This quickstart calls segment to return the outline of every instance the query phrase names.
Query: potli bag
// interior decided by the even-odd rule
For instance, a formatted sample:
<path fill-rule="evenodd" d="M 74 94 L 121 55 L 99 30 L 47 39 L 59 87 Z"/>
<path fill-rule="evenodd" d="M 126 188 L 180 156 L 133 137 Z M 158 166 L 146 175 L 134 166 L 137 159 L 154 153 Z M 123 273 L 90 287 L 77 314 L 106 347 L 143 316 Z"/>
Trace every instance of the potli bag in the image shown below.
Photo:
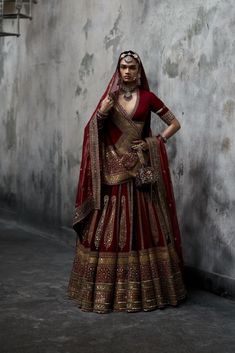
<path fill-rule="evenodd" d="M 146 165 L 145 162 L 142 149 L 140 148 L 136 150 L 141 164 L 140 168 L 138 169 L 136 174 L 135 181 L 136 187 L 140 189 L 147 189 L 153 184 L 157 182 L 157 174 L 153 167 L 149 166 Z"/>

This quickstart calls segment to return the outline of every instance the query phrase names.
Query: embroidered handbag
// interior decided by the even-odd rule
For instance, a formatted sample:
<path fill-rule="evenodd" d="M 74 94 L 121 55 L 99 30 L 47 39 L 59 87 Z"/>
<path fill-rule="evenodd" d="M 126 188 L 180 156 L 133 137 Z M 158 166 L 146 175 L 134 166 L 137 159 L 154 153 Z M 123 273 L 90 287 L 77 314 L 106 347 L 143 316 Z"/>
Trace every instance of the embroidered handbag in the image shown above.
<path fill-rule="evenodd" d="M 145 165 L 144 157 L 143 156 L 143 152 L 141 148 L 137 150 L 137 154 L 138 154 L 141 165 L 136 174 L 135 181 L 136 187 L 140 189 L 145 189 L 149 187 L 156 182 L 157 182 L 157 174 L 155 170 L 150 166 Z"/>

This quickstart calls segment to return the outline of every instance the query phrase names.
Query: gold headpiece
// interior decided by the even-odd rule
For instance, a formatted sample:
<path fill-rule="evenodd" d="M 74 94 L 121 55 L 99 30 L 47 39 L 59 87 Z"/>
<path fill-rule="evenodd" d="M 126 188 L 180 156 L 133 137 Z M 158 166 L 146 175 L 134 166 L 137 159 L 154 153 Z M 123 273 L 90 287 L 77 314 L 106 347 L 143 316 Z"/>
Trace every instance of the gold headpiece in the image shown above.
<path fill-rule="evenodd" d="M 140 63 L 140 59 L 137 53 L 136 53 L 132 51 L 123 51 L 125 52 L 121 53 L 120 58 L 121 59 L 125 58 L 125 61 L 130 62 L 132 59 L 133 58 L 137 60 L 138 62 L 139 63 Z"/>

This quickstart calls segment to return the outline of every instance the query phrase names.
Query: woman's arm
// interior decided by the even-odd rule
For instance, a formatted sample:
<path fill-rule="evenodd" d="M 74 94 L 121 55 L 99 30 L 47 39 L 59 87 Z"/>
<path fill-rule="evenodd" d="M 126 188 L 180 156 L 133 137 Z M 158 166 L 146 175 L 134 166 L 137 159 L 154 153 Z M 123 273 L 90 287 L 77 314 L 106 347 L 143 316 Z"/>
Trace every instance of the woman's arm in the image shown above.
<path fill-rule="evenodd" d="M 169 126 L 163 131 L 160 134 L 164 141 L 165 142 L 178 131 L 181 127 L 181 126 L 178 120 L 175 116 L 169 109 L 154 93 L 150 92 L 150 106 L 151 110 L 157 114 L 160 118 L 163 121 Z"/>
<path fill-rule="evenodd" d="M 169 111 L 167 112 L 171 113 L 171 119 L 166 121 L 167 120 L 161 119 L 165 121 L 168 126 L 167 128 L 163 130 L 164 131 L 159 134 L 164 138 L 162 139 L 168 139 L 176 133 L 181 127 L 181 126 L 177 118 Z"/>

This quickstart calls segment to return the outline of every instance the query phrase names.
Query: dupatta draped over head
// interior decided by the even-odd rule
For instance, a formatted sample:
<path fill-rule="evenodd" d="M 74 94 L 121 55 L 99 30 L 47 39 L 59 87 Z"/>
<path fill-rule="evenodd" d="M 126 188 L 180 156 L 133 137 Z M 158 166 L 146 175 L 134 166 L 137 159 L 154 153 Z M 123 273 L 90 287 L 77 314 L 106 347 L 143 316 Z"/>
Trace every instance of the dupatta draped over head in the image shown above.
<path fill-rule="evenodd" d="M 92 211 L 101 209 L 102 167 L 102 158 L 100 142 L 100 131 L 98 127 L 97 112 L 103 99 L 109 94 L 114 95 L 119 91 L 119 64 L 121 59 L 120 55 L 116 69 L 107 87 L 91 117 L 85 127 L 84 134 L 82 154 L 79 179 L 76 198 L 75 212 L 73 220 L 73 227 L 79 238 L 83 222 Z M 182 255 L 180 233 L 178 223 L 174 196 L 171 178 L 168 163 L 168 158 L 164 142 L 159 137 L 152 137 L 150 126 L 151 111 L 146 120 L 142 135 L 146 140 L 149 146 L 151 165 L 158 169 L 158 173 L 160 177 L 161 190 L 169 206 L 169 214 L 174 237 L 175 247 L 183 266 L 183 259 Z M 149 87 L 147 78 L 141 61 L 139 61 L 141 82 L 139 88 L 143 90 L 149 91 Z"/>

